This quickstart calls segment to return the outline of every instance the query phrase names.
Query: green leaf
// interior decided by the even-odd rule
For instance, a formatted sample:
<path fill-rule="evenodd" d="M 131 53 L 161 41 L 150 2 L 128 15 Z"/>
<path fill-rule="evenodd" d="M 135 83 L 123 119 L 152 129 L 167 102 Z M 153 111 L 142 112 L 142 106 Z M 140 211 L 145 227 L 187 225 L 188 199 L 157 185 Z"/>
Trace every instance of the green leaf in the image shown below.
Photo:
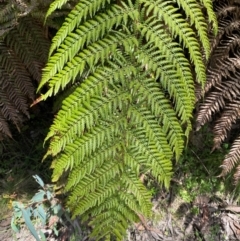
<path fill-rule="evenodd" d="M 31 200 L 33 202 L 38 202 L 36 203 L 43 201 L 45 199 L 46 193 L 44 190 L 41 190 L 39 191 L 35 194 Z"/>
<path fill-rule="evenodd" d="M 44 183 L 42 179 L 37 175 L 33 175 L 33 177 L 39 185 L 43 188 L 44 188 Z"/>
<path fill-rule="evenodd" d="M 19 232 L 20 230 L 19 224 L 18 227 L 15 223 L 15 221 L 16 217 L 14 215 L 11 220 L 11 227 L 14 232 Z"/>
<path fill-rule="evenodd" d="M 39 238 L 39 237 L 36 231 L 32 222 L 28 213 L 25 209 L 21 209 L 23 216 L 25 222 L 27 226 L 31 233 L 37 241 L 41 241 Z"/>
<path fill-rule="evenodd" d="M 46 225 L 47 214 L 46 213 L 45 209 L 43 207 L 43 203 L 42 205 L 38 205 L 37 208 L 37 213 L 39 218 L 41 219 L 42 225 Z"/>

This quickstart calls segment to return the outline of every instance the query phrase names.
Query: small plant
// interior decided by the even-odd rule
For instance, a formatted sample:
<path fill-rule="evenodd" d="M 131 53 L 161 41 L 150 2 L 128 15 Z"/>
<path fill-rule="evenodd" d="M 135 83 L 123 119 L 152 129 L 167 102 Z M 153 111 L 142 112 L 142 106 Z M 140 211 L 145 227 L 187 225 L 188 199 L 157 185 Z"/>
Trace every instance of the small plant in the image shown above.
<path fill-rule="evenodd" d="M 34 177 L 36 181 L 41 187 L 41 188 L 33 197 L 28 204 L 24 204 L 16 201 L 12 202 L 13 214 L 11 224 L 12 229 L 16 232 L 19 232 L 24 225 L 25 224 L 31 233 L 37 241 L 45 241 L 47 236 L 53 236 L 58 237 L 64 233 L 64 230 L 67 230 L 67 223 L 73 226 L 76 226 L 70 219 L 68 211 L 65 210 L 61 204 L 55 193 L 52 185 L 45 184 L 39 176 L 35 175 Z"/>

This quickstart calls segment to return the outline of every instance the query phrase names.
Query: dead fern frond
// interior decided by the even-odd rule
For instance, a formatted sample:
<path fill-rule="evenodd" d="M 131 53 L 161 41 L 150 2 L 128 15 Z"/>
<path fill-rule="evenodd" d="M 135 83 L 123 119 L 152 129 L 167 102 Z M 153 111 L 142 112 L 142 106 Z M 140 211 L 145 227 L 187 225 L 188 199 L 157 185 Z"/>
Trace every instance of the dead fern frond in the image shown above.
<path fill-rule="evenodd" d="M 11 136 L 10 128 L 7 124 L 12 123 L 20 130 L 22 123 L 29 115 L 29 109 L 30 103 L 34 100 L 35 96 L 34 94 L 35 90 L 34 81 L 39 81 L 41 77 L 41 71 L 48 57 L 49 41 L 45 36 L 44 30 L 40 23 L 29 17 L 24 17 L 15 28 L 8 32 L 6 36 L 0 40 L 0 136 Z"/>
<path fill-rule="evenodd" d="M 219 119 L 217 119 L 216 123 L 213 129 L 214 137 L 214 146 L 218 149 L 227 136 L 230 131 L 232 127 L 232 124 L 237 122 L 236 121 L 240 118 L 240 100 L 234 100 L 233 102 L 229 103 L 225 106 L 225 111 L 224 111 Z"/>
<path fill-rule="evenodd" d="M 226 156 L 224 160 L 222 165 L 220 166 L 222 169 L 221 177 L 222 176 L 224 176 L 233 170 L 237 163 L 239 163 L 240 155 L 240 135 L 234 142 L 229 153 Z M 238 180 L 239 178 L 239 174 L 235 173 L 234 179 L 236 180 L 236 176 Z M 239 166 L 237 168 L 240 172 L 240 166 Z"/>
<path fill-rule="evenodd" d="M 205 99 L 200 108 L 197 118 L 197 127 L 198 129 L 207 122 L 213 122 L 214 143 L 213 150 L 219 148 L 228 136 L 234 125 L 240 118 L 240 50 L 240 1 L 226 0 L 225 1 L 217 0 L 215 3 L 215 9 L 217 13 L 219 25 L 219 32 L 215 39 L 213 39 L 211 47 L 211 57 L 208 65 L 207 78 L 207 82 L 201 96 L 205 95 Z M 225 158 L 222 165 L 222 177 L 235 168 L 240 159 L 240 137 L 235 140 L 229 153 Z M 237 167 L 237 171 L 234 176 L 235 181 L 240 180 L 240 167 Z M 198 99 L 200 96 L 198 93 Z"/>

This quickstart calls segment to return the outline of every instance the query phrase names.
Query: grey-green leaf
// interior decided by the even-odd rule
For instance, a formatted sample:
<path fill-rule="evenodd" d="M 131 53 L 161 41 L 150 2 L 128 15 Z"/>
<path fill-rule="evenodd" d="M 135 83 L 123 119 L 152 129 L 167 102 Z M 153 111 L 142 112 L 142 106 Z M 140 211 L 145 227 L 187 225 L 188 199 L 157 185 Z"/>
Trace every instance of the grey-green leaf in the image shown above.
<path fill-rule="evenodd" d="M 37 241 L 41 241 L 38 236 L 37 232 L 34 227 L 28 214 L 26 210 L 24 209 L 22 209 L 22 212 L 24 219 L 25 222 L 32 235 L 34 236 Z"/>

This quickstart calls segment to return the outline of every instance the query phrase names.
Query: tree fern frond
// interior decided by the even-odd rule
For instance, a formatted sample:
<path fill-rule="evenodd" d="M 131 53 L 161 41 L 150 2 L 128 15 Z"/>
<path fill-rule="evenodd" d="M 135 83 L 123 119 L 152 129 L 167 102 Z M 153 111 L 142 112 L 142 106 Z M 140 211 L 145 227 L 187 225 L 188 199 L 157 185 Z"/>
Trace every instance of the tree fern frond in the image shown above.
<path fill-rule="evenodd" d="M 61 9 L 63 5 L 70 1 L 71 0 L 54 0 L 54 2 L 52 2 L 46 14 L 46 18 L 52 14 L 56 9 Z"/>
<path fill-rule="evenodd" d="M 1 73 L 2 75 L 6 80 L 9 79 L 9 81 L 3 81 L 3 86 L 7 85 L 9 83 L 14 82 L 15 87 L 19 88 L 18 92 L 21 92 L 26 96 L 32 100 L 34 100 L 34 87 L 32 82 L 31 77 L 25 66 L 19 58 L 15 53 L 15 52 L 10 49 L 4 42 L 0 42 L 0 50 L 2 54 L 1 61 L 2 65 L 1 69 Z M 17 72 L 16 70 L 17 67 Z"/>
<path fill-rule="evenodd" d="M 35 22 L 33 18 L 28 17 L 21 19 L 21 24 L 19 24 L 19 32 L 24 36 L 28 43 L 29 49 L 30 47 L 35 51 L 35 55 L 41 62 L 45 63 L 47 61 L 48 51 L 49 53 L 50 44 L 48 39 L 43 37 L 45 34 L 43 26 L 40 22 L 36 21 Z M 31 31 L 28 30 L 31 29 Z"/>
<path fill-rule="evenodd" d="M 210 55 L 210 46 L 209 39 L 207 35 L 207 31 L 208 27 L 206 22 L 205 17 L 199 5 L 199 3 L 194 0 L 177 0 L 179 7 L 182 7 L 187 16 L 190 20 L 190 25 L 194 25 L 198 32 L 200 40 L 203 44 L 203 47 L 205 51 L 206 58 L 208 59 Z M 215 18 L 214 13 L 214 12 L 212 12 L 212 13 Z M 214 19 L 214 22 L 216 22 L 216 19 Z"/>
<path fill-rule="evenodd" d="M 1 24 L 7 22 L 12 22 L 13 20 L 16 16 L 13 4 L 11 3 L 9 3 L 3 7 L 0 11 L 0 22 Z"/>
<path fill-rule="evenodd" d="M 31 49 L 28 42 L 17 30 L 18 29 L 14 29 L 11 31 L 11 35 L 7 35 L 6 38 L 6 42 L 14 51 L 19 57 L 24 64 L 28 69 L 28 70 L 34 78 L 35 79 L 38 81 L 40 81 L 41 77 L 41 69 L 43 66 L 41 62 L 37 61 L 35 54 Z"/>
<path fill-rule="evenodd" d="M 227 135 L 231 129 L 234 122 L 235 124 L 240 117 L 240 101 L 238 100 L 233 100 L 233 101 L 227 104 L 224 111 L 219 119 L 217 120 L 213 130 L 214 136 L 214 147 L 212 147 L 217 149 L 220 148 L 221 143 L 226 139 Z"/>
<path fill-rule="evenodd" d="M 57 56 L 55 55 L 53 59 L 49 58 L 49 66 L 45 67 L 45 69 L 51 75 L 43 75 L 42 79 L 42 83 L 49 81 L 50 89 L 41 97 L 44 99 L 59 92 L 60 89 L 64 89 L 68 83 L 76 78 L 77 76 L 82 74 L 86 68 L 90 68 L 89 73 L 95 69 L 91 68 L 99 62 L 103 64 L 106 59 L 111 58 L 119 43 L 126 44 L 134 44 L 136 43 L 135 39 L 130 36 L 124 35 L 117 33 L 116 34 L 112 33 L 112 35 L 107 36 L 103 39 L 91 45 L 86 49 L 76 56 L 74 52 L 70 54 L 65 51 Z M 68 58 L 72 59 L 64 67 L 64 64 Z M 58 82 L 59 78 L 62 78 L 63 82 Z M 70 47 L 72 42 L 69 42 Z M 54 75 L 57 73 L 56 77 Z"/>
<path fill-rule="evenodd" d="M 182 49 L 178 43 L 174 42 L 171 37 L 165 29 L 163 24 L 159 21 L 155 21 L 149 18 L 144 25 L 140 23 L 138 25 L 140 29 L 142 36 L 146 36 L 146 40 L 150 43 L 152 43 L 161 51 L 161 55 L 165 56 L 172 64 L 177 71 L 177 73 L 181 79 L 181 83 L 186 91 L 185 94 L 187 94 L 192 101 L 192 103 L 195 103 L 195 98 L 194 89 L 192 88 L 193 84 L 193 78 L 189 63 L 185 57 Z"/>
<path fill-rule="evenodd" d="M 235 77 L 231 77 L 231 79 L 227 81 L 222 82 L 220 85 L 215 86 L 216 90 L 211 92 L 206 98 L 205 103 L 202 105 L 198 114 L 197 121 L 198 122 L 200 126 L 210 121 L 213 115 L 224 110 L 225 107 L 228 102 L 233 102 L 237 97 L 240 93 L 240 85 L 236 80 L 235 82 L 236 75 Z"/>
<path fill-rule="evenodd" d="M 221 166 L 222 170 L 221 176 L 225 176 L 228 173 L 233 170 L 236 165 L 239 161 L 240 157 L 240 137 L 239 137 L 237 138 L 236 138 L 232 146 L 230 151 L 226 156 Z M 236 178 L 238 175 L 237 173 L 237 175 Z"/>
<path fill-rule="evenodd" d="M 184 133 L 187 137 L 191 129 L 191 120 L 195 102 L 194 89 L 194 75 L 199 83 L 203 84 L 206 78 L 204 60 L 200 51 L 202 47 L 208 56 L 210 50 L 207 35 L 206 21 L 203 17 L 202 6 L 212 15 L 207 19 L 214 20 L 214 14 L 208 0 L 203 2 L 203 6 L 192 0 L 177 2 L 181 10 L 177 6 L 176 1 L 149 0 L 129 1 L 83 0 L 78 2 L 53 40 L 48 63 L 44 71 L 38 92 L 46 85 L 49 89 L 39 98 L 43 100 L 74 84 L 74 88 L 62 102 L 62 106 L 55 118 L 46 139 L 51 141 L 46 155 L 54 156 L 53 166 L 53 180 L 59 184 L 63 183 L 64 191 L 69 192 L 67 203 L 75 216 L 79 215 L 93 226 L 92 235 L 98 238 L 115 236 L 120 241 L 129 223 L 138 220 L 140 214 L 149 217 L 151 208 L 151 195 L 140 179 L 141 174 L 149 174 L 158 182 L 168 187 L 172 176 L 172 158 L 179 159 L 184 147 Z"/>
<path fill-rule="evenodd" d="M 0 86 L 1 92 L 0 96 L 1 114 L 1 120 L 4 119 L 1 124 L 1 132 L 10 136 L 10 129 L 7 125 L 8 121 L 12 122 L 17 127 L 18 131 L 26 117 L 29 117 L 29 100 L 34 101 L 34 87 L 33 80 L 39 80 L 41 76 L 41 68 L 46 60 L 48 54 L 46 50 L 49 46 L 49 42 L 46 38 L 42 29 L 33 19 L 28 17 L 22 18 L 17 27 L 9 31 L 4 38 L 0 39 Z M 39 41 L 38 49 L 34 44 L 35 41 Z M 39 39 L 35 40 L 37 36 Z"/>
<path fill-rule="evenodd" d="M 76 168 L 71 171 L 69 175 L 68 182 L 66 186 L 66 190 L 71 190 L 71 188 L 75 186 L 81 179 L 85 178 L 86 175 L 95 171 L 95 169 L 96 169 L 103 164 L 104 160 L 108 160 L 114 156 L 120 148 L 122 144 L 120 141 L 120 139 L 116 139 L 111 143 L 108 144 L 104 143 L 101 148 L 97 148 L 99 149 L 92 155 L 88 156 L 82 161 L 76 166 Z M 63 163 L 64 158 L 60 158 L 62 159 L 56 160 L 56 165 L 57 163 L 54 173 L 57 177 L 60 174 L 56 172 L 62 170 L 64 170 L 63 168 L 65 165 L 64 161 Z M 134 164 L 130 163 L 136 167 L 138 163 Z M 81 170 L 80 174 L 79 175 L 79 170 Z"/>
<path fill-rule="evenodd" d="M 11 132 L 9 128 L 8 124 L 5 117 L 2 115 L 2 110 L 0 110 L 0 133 L 6 136 L 11 137 L 12 137 Z M 1 136 L 2 138 L 2 135 Z"/>
<path fill-rule="evenodd" d="M 216 7 L 216 9 L 217 17 L 220 18 L 224 17 L 225 19 L 225 17 L 232 16 L 236 17 L 237 14 L 239 14 L 239 10 L 240 10 L 238 5 L 237 4 L 236 5 L 237 1 L 228 0 L 227 2 L 224 1 L 219 3 Z"/>
<path fill-rule="evenodd" d="M 155 1 L 151 0 L 141 0 L 145 4 L 147 15 L 153 10 L 153 14 L 157 16 L 161 20 L 163 20 L 168 27 L 173 37 L 179 36 L 180 41 L 184 47 L 188 48 L 191 60 L 194 64 L 198 82 L 204 84 L 206 79 L 205 68 L 201 54 L 200 47 L 195 34 L 193 30 L 188 23 L 178 11 L 178 8 L 174 7 L 171 0 L 166 1 L 162 2 L 162 0 Z"/>
<path fill-rule="evenodd" d="M 206 9 L 207 10 L 209 22 L 213 25 L 213 30 L 215 35 L 217 35 L 218 31 L 218 23 L 216 15 L 213 8 L 213 4 L 212 0 L 200 0 Z"/>
<path fill-rule="evenodd" d="M 160 51 L 155 51 L 155 49 L 150 48 L 147 44 L 146 47 L 142 49 L 137 52 L 138 58 L 140 62 L 148 65 L 149 71 L 156 72 L 156 78 L 160 77 L 162 86 L 164 90 L 167 90 L 173 100 L 175 105 L 175 109 L 181 119 L 182 123 L 188 123 L 188 121 L 192 116 L 193 103 L 192 99 L 188 98 L 188 93 L 185 87 L 184 81 L 182 81 L 178 73 L 174 68 L 173 64 L 163 57 Z M 185 106 L 188 108 L 181 108 Z"/>
<path fill-rule="evenodd" d="M 235 185 L 239 183 L 240 177 L 240 167 L 239 164 L 236 168 L 236 170 L 234 174 L 234 183 Z M 238 159 L 239 161 L 239 156 Z"/>
<path fill-rule="evenodd" d="M 212 42 L 212 54 L 207 73 L 207 83 L 204 89 L 206 95 L 204 103 L 200 107 L 197 120 L 199 126 L 211 121 L 214 119 L 213 125 L 214 143 L 213 149 L 219 148 L 226 138 L 233 127 L 233 124 L 239 120 L 239 115 L 240 111 L 239 104 L 240 85 L 239 81 L 240 73 L 240 59 L 239 46 L 240 42 L 239 40 L 240 20 L 239 16 L 240 6 L 238 2 L 233 0 L 228 0 L 224 1 L 215 1 L 215 8 L 217 12 L 219 27 L 219 32 L 215 39 Z M 239 136 L 234 142 L 230 150 L 229 154 L 226 155 L 222 165 L 222 171 L 221 176 L 224 176 L 233 170 L 236 166 L 239 160 Z M 239 167 L 237 167 L 234 177 L 236 183 L 239 179 Z"/>
<path fill-rule="evenodd" d="M 106 3 L 109 3 L 109 0 L 101 0 L 103 1 L 95 0 L 82 0 L 84 1 L 79 1 L 79 2 L 71 12 L 57 33 L 54 37 L 52 41 L 52 43 L 49 54 L 51 55 L 53 52 L 55 50 L 61 45 L 67 36 L 69 34 L 77 27 L 78 27 L 80 23 L 84 20 L 86 20 L 88 15 L 92 16 L 101 8 L 105 7 Z"/>
<path fill-rule="evenodd" d="M 218 45 L 223 38 L 225 38 L 225 35 L 232 35 L 233 30 L 234 31 L 238 31 L 238 30 L 240 26 L 240 20 L 238 18 L 234 18 L 230 20 L 229 19 L 219 20 L 219 29 L 218 34 L 217 36 L 213 38 L 212 43 L 212 49 L 213 49 L 218 46 Z"/>
<path fill-rule="evenodd" d="M 141 83 L 141 85 L 142 89 L 140 93 L 145 97 L 148 103 L 151 107 L 151 110 L 154 116 L 156 116 L 159 123 L 162 123 L 163 127 L 163 132 L 167 137 L 169 141 L 170 145 L 176 154 L 177 159 L 178 158 L 182 150 L 183 146 L 183 131 L 181 126 L 172 108 L 171 103 L 170 101 L 166 99 L 163 92 L 159 90 L 159 85 L 155 83 L 152 83 L 152 81 L 145 81 Z"/>

